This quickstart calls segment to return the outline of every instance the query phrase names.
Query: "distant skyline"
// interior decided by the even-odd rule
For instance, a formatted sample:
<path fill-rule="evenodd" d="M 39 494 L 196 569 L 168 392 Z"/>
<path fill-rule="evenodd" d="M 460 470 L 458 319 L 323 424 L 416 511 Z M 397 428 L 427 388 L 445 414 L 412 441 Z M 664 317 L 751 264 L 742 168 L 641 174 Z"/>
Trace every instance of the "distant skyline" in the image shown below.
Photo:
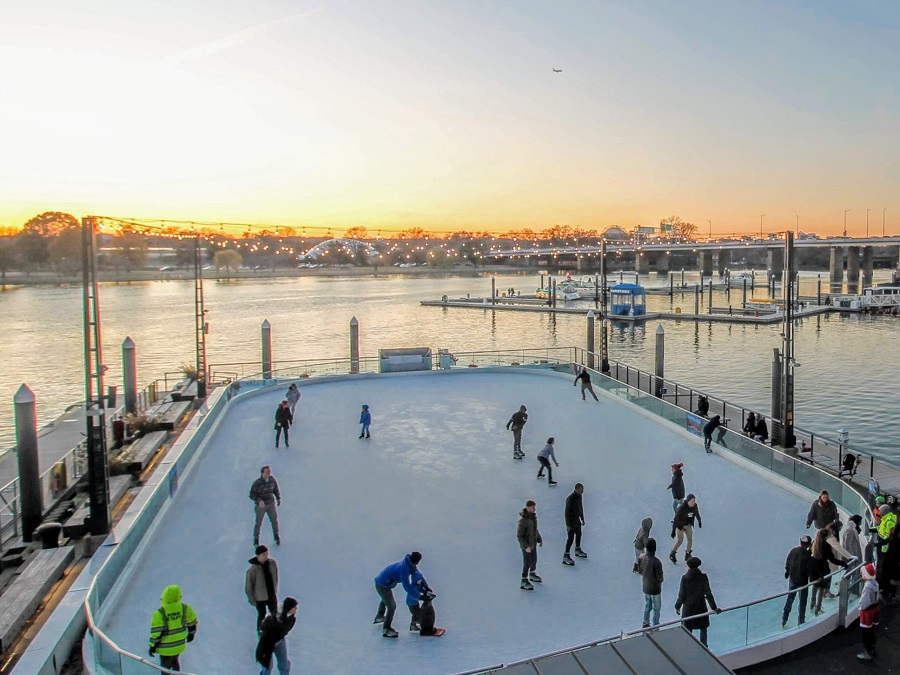
<path fill-rule="evenodd" d="M 588 229 L 656 224 L 673 214 L 697 225 L 700 233 L 744 233 L 767 232 L 796 228 L 826 236 L 842 233 L 846 208 L 848 235 L 864 236 L 868 207 L 870 235 L 881 235 L 884 208 L 887 234 L 900 233 L 900 87 L 900 7 L 897 3 L 816 1 L 699 2 L 389 1 L 299 3 L 295 0 L 207 1 L 0 0 L 0 183 L 0 227 L 17 227 L 41 211 L 159 219 L 240 222 L 342 230 L 354 226 L 391 231 L 417 226 L 433 231 L 543 229 L 559 224 Z"/>

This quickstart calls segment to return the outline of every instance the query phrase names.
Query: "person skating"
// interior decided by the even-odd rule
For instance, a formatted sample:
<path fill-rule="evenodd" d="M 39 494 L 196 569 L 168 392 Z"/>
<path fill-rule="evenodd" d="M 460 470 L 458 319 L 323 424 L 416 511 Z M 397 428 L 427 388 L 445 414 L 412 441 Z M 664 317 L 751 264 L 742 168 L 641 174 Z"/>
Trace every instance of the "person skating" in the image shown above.
<path fill-rule="evenodd" d="M 573 386 L 577 385 L 580 380 L 581 386 L 581 395 L 583 400 L 586 400 L 585 391 L 589 391 L 595 400 L 596 401 L 600 401 L 599 400 L 592 387 L 591 377 L 586 367 L 582 367 L 581 372 L 576 377 Z"/>
<path fill-rule="evenodd" d="M 411 590 L 407 591 L 406 603 L 411 615 L 410 632 L 418 632 L 421 630 L 420 619 L 420 602 L 424 594 L 430 589 L 423 575 L 420 571 L 416 570 L 411 576 Z"/>
<path fill-rule="evenodd" d="M 270 465 L 263 465 L 260 471 L 260 476 L 251 486 L 249 497 L 254 504 L 256 516 L 253 537 L 253 545 L 258 546 L 261 525 L 264 517 L 268 516 L 272 529 L 276 544 L 280 545 L 281 541 L 280 537 L 277 507 L 281 505 L 281 496 L 278 484 L 275 478 L 271 473 Z"/>
<path fill-rule="evenodd" d="M 283 400 L 279 405 L 275 413 L 275 423 L 274 427 L 276 432 L 275 443 L 275 447 L 278 448 L 280 438 L 283 432 L 285 446 L 289 448 L 289 429 L 293 421 L 293 416 L 291 412 L 289 404 L 287 400 Z"/>
<path fill-rule="evenodd" d="M 289 402 L 291 415 L 293 415 L 296 407 L 301 397 L 301 393 L 299 389 L 295 383 L 292 383 L 286 393 L 286 400 Z"/>
<path fill-rule="evenodd" d="M 702 529 L 702 520 L 694 494 L 688 494 L 685 501 L 679 507 L 672 522 L 672 538 L 677 537 L 669 556 L 672 563 L 677 563 L 676 553 L 686 535 L 687 540 L 685 554 L 685 561 L 691 557 L 693 540 L 693 527 L 695 519 L 698 527 Z"/>
<path fill-rule="evenodd" d="M 880 612 L 879 585 L 875 580 L 875 566 L 870 563 L 862 568 L 862 576 L 865 581 L 858 603 L 859 614 L 863 651 L 857 655 L 858 660 L 869 661 L 874 659 L 876 655 L 875 649 L 876 637 L 875 627 L 879 624 Z"/>
<path fill-rule="evenodd" d="M 671 465 L 672 473 L 672 480 L 667 489 L 672 490 L 673 506 L 673 512 L 677 512 L 677 510 L 685 496 L 685 488 L 683 476 L 683 468 L 684 464 L 679 462 Z"/>
<path fill-rule="evenodd" d="M 370 413 L 368 405 L 363 405 L 361 411 L 359 421 L 361 428 L 359 438 L 370 438 L 371 413 Z"/>
<path fill-rule="evenodd" d="M 717 613 L 721 613 L 712 594 L 707 575 L 700 570 L 701 560 L 695 557 L 691 557 L 686 562 L 688 569 L 681 579 L 678 597 L 675 606 L 676 614 L 682 614 L 686 617 L 682 624 L 689 631 L 699 630 L 701 643 L 707 647 L 708 628 L 710 623 L 708 616 L 697 617 L 696 615 L 705 614 L 711 609 Z"/>
<path fill-rule="evenodd" d="M 815 523 L 816 530 L 823 528 L 839 519 L 837 505 L 831 500 L 827 491 L 822 490 L 819 496 L 811 505 L 807 516 L 806 525 L 806 529 L 810 528 L 811 524 Z"/>
<path fill-rule="evenodd" d="M 551 437 L 547 439 L 547 443 L 543 449 L 538 454 L 538 460 L 540 464 L 540 468 L 536 478 L 543 478 L 543 472 L 546 467 L 548 473 L 548 485 L 555 485 L 558 483 L 553 480 L 550 460 L 552 459 L 557 468 L 559 464 L 555 457 L 554 448 L 555 439 Z"/>
<path fill-rule="evenodd" d="M 521 459 L 525 457 L 525 453 L 521 450 L 521 443 L 522 431 L 526 423 L 528 418 L 526 406 L 521 405 L 518 411 L 512 415 L 506 426 L 507 430 L 512 430 L 514 440 L 513 459 Z"/>
<path fill-rule="evenodd" d="M 829 563 L 842 567 L 846 569 L 847 563 L 835 556 L 831 546 L 828 542 L 829 528 L 824 528 L 817 531 L 811 550 L 810 581 L 814 583 L 810 608 L 814 609 L 816 617 L 823 613 L 822 602 L 826 592 L 831 580 L 824 578 L 831 573 Z"/>
<path fill-rule="evenodd" d="M 789 582 L 789 593 L 786 598 L 783 610 L 781 626 L 785 628 L 789 618 L 790 614 L 798 589 L 800 594 L 798 612 L 799 616 L 798 625 L 805 624 L 806 605 L 808 600 L 808 587 L 811 565 L 811 555 L 810 551 L 811 539 L 807 534 L 799 539 L 799 545 L 791 549 L 786 559 L 785 566 L 785 577 Z"/>
<path fill-rule="evenodd" d="M 567 535 L 566 547 L 563 559 L 563 564 L 571 566 L 575 564 L 570 555 L 571 547 L 574 539 L 576 557 L 587 558 L 587 554 L 581 549 L 582 528 L 585 523 L 584 517 L 582 496 L 584 491 L 583 483 L 576 483 L 573 492 L 567 497 L 564 510 Z"/>
<path fill-rule="evenodd" d="M 650 533 L 653 523 L 652 519 L 648 517 L 642 520 L 641 526 L 637 532 L 633 543 L 635 552 L 635 562 L 633 566 L 633 573 L 640 574 L 639 567 L 640 556 L 644 554 L 646 547 L 646 542 L 650 537 Z"/>
<path fill-rule="evenodd" d="M 721 419 L 719 415 L 715 415 L 703 426 L 704 444 L 707 453 L 711 453 L 712 434 L 721 427 Z M 724 436 L 724 427 L 719 432 L 716 442 L 720 444 Z"/>
<path fill-rule="evenodd" d="M 382 623 L 383 637 L 397 638 L 398 634 L 392 627 L 392 622 L 396 608 L 396 604 L 393 594 L 393 589 L 399 582 L 407 593 L 413 592 L 412 577 L 417 570 L 417 566 L 423 555 L 417 551 L 413 551 L 402 560 L 385 567 L 374 579 L 376 592 L 380 599 L 378 609 L 373 624 Z"/>
<path fill-rule="evenodd" d="M 256 650 L 256 659 L 263 667 L 259 675 L 271 675 L 273 654 L 276 659 L 279 675 L 290 675 L 291 669 L 291 663 L 288 657 L 286 637 L 295 625 L 299 602 L 294 597 L 286 597 L 281 609 L 264 620 L 260 633 L 260 637 Z"/>
<path fill-rule="evenodd" d="M 271 615 L 275 615 L 277 608 L 278 568 L 276 561 L 269 557 L 268 549 L 264 544 L 256 547 L 256 555 L 248 561 L 249 565 L 245 579 L 245 590 L 249 603 L 256 608 L 258 614 L 256 627 L 259 632 L 268 610 Z"/>
<path fill-rule="evenodd" d="M 542 538 L 538 528 L 536 514 L 536 503 L 532 500 L 528 500 L 524 508 L 520 513 L 517 529 L 517 538 L 523 557 L 523 565 L 520 589 L 530 591 L 534 589 L 532 582 L 542 583 L 542 578 L 536 573 L 537 557 L 537 547 L 542 545 Z"/>
<path fill-rule="evenodd" d="M 647 628 L 651 626 L 651 609 L 653 614 L 652 625 L 658 625 L 660 620 L 661 602 L 661 591 L 664 578 L 663 564 L 656 556 L 657 544 L 654 538 L 650 537 L 646 542 L 646 549 L 639 561 L 639 573 L 642 577 L 642 585 L 645 601 L 642 627 Z"/>
<path fill-rule="evenodd" d="M 182 602 L 182 592 L 178 585 L 169 585 L 163 591 L 161 597 L 161 606 L 152 613 L 149 643 L 149 654 L 151 658 L 158 654 L 160 658 L 160 665 L 171 670 L 180 671 L 180 656 L 186 648 L 186 644 L 194 640 L 199 626 L 198 618 L 191 605 Z"/>

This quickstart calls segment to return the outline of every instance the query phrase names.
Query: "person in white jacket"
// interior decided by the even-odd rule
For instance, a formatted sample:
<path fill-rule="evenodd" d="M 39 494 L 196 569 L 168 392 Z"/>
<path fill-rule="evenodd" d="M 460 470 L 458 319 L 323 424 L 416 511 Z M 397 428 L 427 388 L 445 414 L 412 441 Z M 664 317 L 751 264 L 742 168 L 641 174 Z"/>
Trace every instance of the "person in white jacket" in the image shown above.
<path fill-rule="evenodd" d="M 849 554 L 859 560 L 863 560 L 862 544 L 860 540 L 862 517 L 859 515 L 853 515 L 850 518 L 842 536 L 842 546 Z"/>
<path fill-rule="evenodd" d="M 839 542 L 836 530 L 840 531 L 840 521 L 838 520 L 824 528 L 827 532 L 826 540 L 831 547 L 835 555 L 844 561 L 852 563 L 857 561 L 861 558 L 856 558 Z M 828 584 L 824 594 L 826 598 L 832 598 L 836 597 L 831 591 L 831 581 L 834 577 L 833 576 L 827 580 Z M 840 568 L 832 563 L 829 563 L 831 572 L 835 572 Z"/>

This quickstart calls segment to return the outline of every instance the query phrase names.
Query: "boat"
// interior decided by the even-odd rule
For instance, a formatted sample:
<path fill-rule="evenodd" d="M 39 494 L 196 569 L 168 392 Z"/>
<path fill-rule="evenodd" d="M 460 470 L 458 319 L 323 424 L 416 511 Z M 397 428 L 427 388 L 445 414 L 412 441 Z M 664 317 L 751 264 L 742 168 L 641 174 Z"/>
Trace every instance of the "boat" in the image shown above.
<path fill-rule="evenodd" d="M 564 281 L 556 286 L 557 297 L 566 300 L 576 300 L 582 298 L 574 282 L 570 281 Z M 545 299 L 549 298 L 552 292 L 552 288 L 538 288 L 535 293 L 536 297 L 541 299 Z"/>

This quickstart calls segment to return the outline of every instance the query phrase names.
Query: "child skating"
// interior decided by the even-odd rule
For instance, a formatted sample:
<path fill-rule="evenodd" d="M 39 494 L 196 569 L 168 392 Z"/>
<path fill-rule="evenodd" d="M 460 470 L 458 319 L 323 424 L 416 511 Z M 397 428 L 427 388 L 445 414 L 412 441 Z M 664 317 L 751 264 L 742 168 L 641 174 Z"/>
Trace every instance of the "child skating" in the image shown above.
<path fill-rule="evenodd" d="M 364 438 L 370 438 L 370 433 L 371 415 L 368 405 L 363 405 L 361 410 L 359 422 L 361 426 L 361 432 L 359 436 L 360 439 Z"/>

